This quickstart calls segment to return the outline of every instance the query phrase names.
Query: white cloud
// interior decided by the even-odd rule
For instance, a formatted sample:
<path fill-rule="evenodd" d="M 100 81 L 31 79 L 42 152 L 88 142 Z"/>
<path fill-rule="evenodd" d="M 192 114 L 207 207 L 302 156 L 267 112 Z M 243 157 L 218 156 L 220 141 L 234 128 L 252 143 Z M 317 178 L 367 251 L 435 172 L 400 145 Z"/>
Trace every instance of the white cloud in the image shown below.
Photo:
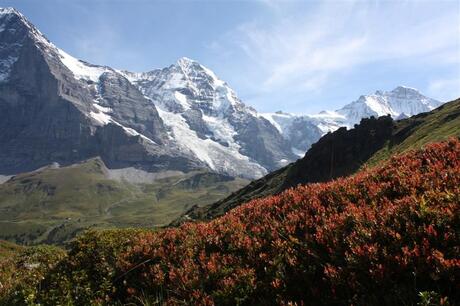
<path fill-rule="evenodd" d="M 444 101 L 449 101 L 455 99 L 460 98 L 460 73 L 457 78 L 447 79 L 438 79 L 430 82 L 428 87 L 428 91 L 430 95 L 435 96 Z"/>
<path fill-rule="evenodd" d="M 268 6 L 277 12 L 271 23 L 254 21 L 241 25 L 225 38 L 242 51 L 257 67 L 263 74 L 258 85 L 262 84 L 260 91 L 270 91 L 282 88 L 285 90 L 291 86 L 294 90 L 307 91 L 319 90 L 333 75 L 347 72 L 365 64 L 370 64 L 388 61 L 409 61 L 421 65 L 434 65 L 449 64 L 460 65 L 460 27 L 454 25 L 460 22 L 459 11 L 437 3 L 424 2 L 424 6 L 412 1 L 398 2 L 352 2 L 316 2 L 303 13 L 288 12 L 272 1 L 266 1 Z"/>

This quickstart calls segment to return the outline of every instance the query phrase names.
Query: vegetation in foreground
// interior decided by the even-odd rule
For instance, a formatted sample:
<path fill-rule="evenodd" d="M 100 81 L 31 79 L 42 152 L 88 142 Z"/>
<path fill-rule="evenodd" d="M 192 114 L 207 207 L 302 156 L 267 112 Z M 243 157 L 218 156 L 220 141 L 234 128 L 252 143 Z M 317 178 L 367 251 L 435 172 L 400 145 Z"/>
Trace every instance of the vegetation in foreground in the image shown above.
<path fill-rule="evenodd" d="M 85 305 L 100 304 L 249 305 L 308 305 L 455 305 L 460 303 L 460 144 L 456 138 L 447 142 L 429 145 L 425 149 L 393 158 L 384 166 L 360 172 L 354 176 L 325 183 L 310 184 L 285 191 L 280 195 L 254 200 L 231 211 L 224 216 L 208 223 L 187 223 L 180 227 L 154 232 L 140 230 L 90 231 L 74 241 L 67 255 L 53 251 L 52 260 L 45 256 L 20 255 L 10 265 L 16 265 L 15 276 L 11 277 L 2 265 L 0 283 L 10 285 L 0 293 L 4 304 L 25 303 Z M 29 278 L 30 272 L 40 277 Z M 24 264 L 24 256 L 31 259 Z"/>

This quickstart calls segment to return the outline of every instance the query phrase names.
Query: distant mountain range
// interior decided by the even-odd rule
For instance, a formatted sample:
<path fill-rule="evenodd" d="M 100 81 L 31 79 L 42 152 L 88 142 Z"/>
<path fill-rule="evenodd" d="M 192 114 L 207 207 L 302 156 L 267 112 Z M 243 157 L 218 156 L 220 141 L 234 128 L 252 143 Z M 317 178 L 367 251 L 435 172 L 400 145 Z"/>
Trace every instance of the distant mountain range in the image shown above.
<path fill-rule="evenodd" d="M 322 136 L 327 133 L 336 130 L 340 127 L 352 128 L 364 118 L 385 116 L 389 114 L 392 118 L 397 120 L 407 118 L 420 113 L 431 111 L 443 103 L 425 96 L 415 89 L 403 86 L 399 86 L 391 91 L 377 91 L 373 94 L 369 95 L 363 95 L 357 100 L 346 105 L 340 109 L 335 111 L 323 111 L 315 115 L 297 115 L 281 112 L 261 114 L 262 116 L 270 121 L 291 144 L 294 152 L 298 152 L 302 157 L 314 142 L 315 143 Z"/>
<path fill-rule="evenodd" d="M 222 174 L 250 178 L 257 178 L 286 165 L 303 155 L 321 136 L 342 126 L 351 127 L 365 117 L 389 114 L 397 120 L 436 108 L 441 102 L 426 97 L 414 89 L 400 86 L 389 92 L 378 91 L 372 95 L 364 96 L 334 112 L 327 111 L 314 115 L 297 115 L 282 113 L 263 114 L 244 104 L 230 87 L 210 70 L 197 62 L 184 57 L 169 67 L 142 73 L 122 71 L 106 66 L 95 65 L 76 59 L 54 45 L 16 9 L 0 9 L 0 174 L 9 175 L 32 170 L 56 162 L 62 165 L 68 165 L 99 156 L 109 168 L 122 168 L 133 167 L 152 172 L 171 170 L 188 171 L 205 169 Z"/>

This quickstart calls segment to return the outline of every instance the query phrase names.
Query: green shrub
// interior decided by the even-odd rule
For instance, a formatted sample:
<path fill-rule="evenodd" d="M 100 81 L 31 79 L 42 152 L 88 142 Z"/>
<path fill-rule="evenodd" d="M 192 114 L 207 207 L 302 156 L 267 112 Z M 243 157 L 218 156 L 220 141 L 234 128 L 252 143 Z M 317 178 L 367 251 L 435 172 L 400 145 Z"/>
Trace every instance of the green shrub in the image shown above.
<path fill-rule="evenodd" d="M 0 305 L 35 305 L 37 297 L 40 293 L 41 289 L 40 284 L 46 275 L 62 260 L 67 256 L 63 249 L 53 246 L 48 246 L 42 245 L 26 248 L 17 255 L 0 263 L 0 282 L 3 286 L 0 291 Z"/>
<path fill-rule="evenodd" d="M 38 301 L 47 304 L 56 304 L 71 303 L 77 305 L 102 304 L 111 301 L 113 296 L 117 296 L 117 270 L 116 263 L 121 251 L 125 251 L 130 248 L 133 242 L 132 238 L 147 230 L 133 229 L 115 229 L 111 230 L 89 230 L 78 236 L 70 245 L 70 250 L 66 259 L 59 263 L 52 272 L 48 274 L 41 284 L 42 288 L 38 296 Z"/>

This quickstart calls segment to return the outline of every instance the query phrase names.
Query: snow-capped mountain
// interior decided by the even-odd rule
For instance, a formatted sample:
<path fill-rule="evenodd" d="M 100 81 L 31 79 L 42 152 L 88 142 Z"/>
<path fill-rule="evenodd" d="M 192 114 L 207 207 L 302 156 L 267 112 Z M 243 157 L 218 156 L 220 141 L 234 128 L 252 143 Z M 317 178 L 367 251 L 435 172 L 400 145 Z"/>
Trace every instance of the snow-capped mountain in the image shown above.
<path fill-rule="evenodd" d="M 337 111 L 301 116 L 283 113 L 261 114 L 241 101 L 233 89 L 210 70 L 194 60 L 182 58 L 169 67 L 141 73 L 123 71 L 78 60 L 54 45 L 20 13 L 13 8 L 0 9 L 0 174 L 11 174 L 35 169 L 54 162 L 66 165 L 99 155 L 110 168 L 134 167 L 153 172 L 165 170 L 186 171 L 203 168 L 230 175 L 251 178 L 259 177 L 288 163 L 303 155 L 307 149 L 323 135 L 342 126 L 351 127 L 363 117 L 391 114 L 395 119 L 411 115 L 437 107 L 439 102 L 425 97 L 413 89 L 400 87 L 390 92 L 377 92 L 373 95 L 365 96 Z"/>
<path fill-rule="evenodd" d="M 343 115 L 348 120 L 348 125 L 352 125 L 358 123 L 363 118 L 373 116 L 377 117 L 387 115 L 391 115 L 395 119 L 413 116 L 419 113 L 430 111 L 439 106 L 443 103 L 427 97 L 421 94 L 420 92 L 413 88 L 403 86 L 399 86 L 391 91 L 376 91 L 375 94 L 362 96 L 357 100 L 336 111 L 337 113 Z"/>
<path fill-rule="evenodd" d="M 16 10 L 8 8 L 0 10 L 0 70 L 2 77 L 0 88 L 0 144 L 0 173 L 13 173 L 32 169 L 54 162 L 69 164 L 93 156 L 101 156 L 109 167 L 136 166 L 152 171 L 169 170 L 181 170 L 186 171 L 199 168 L 207 168 L 221 173 L 252 178 L 258 177 L 287 163 L 295 158 L 280 133 L 267 120 L 258 117 L 256 112 L 242 103 L 231 88 L 215 76 L 213 72 L 194 61 L 184 58 L 167 68 L 144 73 L 121 72 L 110 67 L 95 65 L 76 59 L 54 45 Z"/>
<path fill-rule="evenodd" d="M 415 89 L 403 86 L 399 86 L 391 91 L 377 91 L 373 94 L 360 96 L 358 100 L 354 101 L 335 111 L 323 111 L 318 114 L 312 115 L 296 115 L 282 112 L 270 113 L 264 113 L 260 115 L 270 121 L 287 140 L 291 142 L 295 152 L 302 156 L 308 148 L 326 133 L 334 131 L 340 127 L 352 128 L 364 118 L 391 115 L 393 119 L 397 120 L 406 118 L 420 113 L 429 111 L 441 105 L 441 102 L 427 97 L 423 95 Z"/>
<path fill-rule="evenodd" d="M 269 171 L 279 168 L 295 158 L 280 133 L 267 121 L 259 118 L 256 111 L 242 103 L 234 91 L 223 81 L 218 78 L 212 71 L 195 61 L 184 57 L 168 68 L 160 69 L 145 73 L 137 73 L 123 72 L 126 77 L 140 88 L 144 95 L 152 100 L 169 131 L 170 139 L 176 142 L 179 147 L 195 156 L 214 170 L 231 174 L 250 173 L 260 176 Z"/>

